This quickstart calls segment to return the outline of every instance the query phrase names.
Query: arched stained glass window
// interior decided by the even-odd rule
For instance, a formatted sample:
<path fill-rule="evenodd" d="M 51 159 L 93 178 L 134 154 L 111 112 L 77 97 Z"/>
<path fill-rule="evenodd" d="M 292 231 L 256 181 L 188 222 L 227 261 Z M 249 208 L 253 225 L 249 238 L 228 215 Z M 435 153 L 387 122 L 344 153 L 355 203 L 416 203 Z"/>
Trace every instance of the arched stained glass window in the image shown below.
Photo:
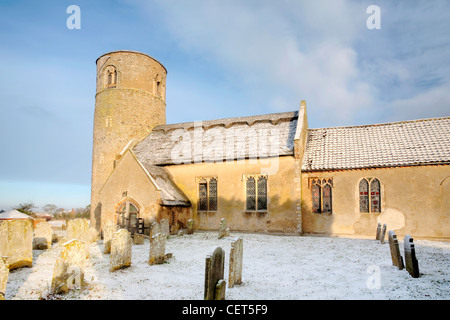
<path fill-rule="evenodd" d="M 202 179 L 199 184 L 199 195 L 198 210 L 201 211 L 207 211 L 208 209 L 208 198 L 207 185 L 207 181 Z"/>
<path fill-rule="evenodd" d="M 360 212 L 369 212 L 369 185 L 367 180 L 366 179 L 362 179 L 359 184 L 359 196 Z"/>
<path fill-rule="evenodd" d="M 323 213 L 331 213 L 332 211 L 332 196 L 331 187 L 329 184 L 325 184 L 323 187 Z"/>
<path fill-rule="evenodd" d="M 371 181 L 370 186 L 370 200 L 371 212 L 381 212 L 381 206 L 380 202 L 381 198 L 380 191 L 380 184 L 379 180 L 375 178 Z"/>
<path fill-rule="evenodd" d="M 208 197 L 209 202 L 209 206 L 208 210 L 211 211 L 217 211 L 217 179 L 213 178 L 211 178 L 209 182 L 209 199 Z"/>
<path fill-rule="evenodd" d="M 249 177 L 246 181 L 246 210 L 253 211 L 257 210 L 256 209 L 256 185 L 255 180 L 253 177 Z"/>
<path fill-rule="evenodd" d="M 312 187 L 312 212 L 315 213 L 321 213 L 321 188 L 319 184 L 314 184 Z"/>
<path fill-rule="evenodd" d="M 262 211 L 267 210 L 267 178 L 263 176 L 258 177 L 257 192 L 257 205 L 258 211 Z"/>

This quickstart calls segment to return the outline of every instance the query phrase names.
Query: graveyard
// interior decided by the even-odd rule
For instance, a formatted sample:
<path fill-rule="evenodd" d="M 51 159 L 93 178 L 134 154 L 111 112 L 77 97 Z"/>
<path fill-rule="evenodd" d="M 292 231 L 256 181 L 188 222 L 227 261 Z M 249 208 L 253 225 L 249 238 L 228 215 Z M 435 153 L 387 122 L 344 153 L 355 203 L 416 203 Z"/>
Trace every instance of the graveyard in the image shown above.
<path fill-rule="evenodd" d="M 116 230 L 118 226 L 113 226 L 112 237 L 105 232 L 103 239 L 91 235 L 84 240 L 68 239 L 68 233 L 72 232 L 70 227 L 56 232 L 62 239 L 46 248 L 35 246 L 32 252 L 32 267 L 29 266 L 30 257 L 25 259 L 28 264 L 8 271 L 5 300 L 25 300 L 56 299 L 79 300 L 185 300 L 221 299 L 232 300 L 286 300 L 329 299 L 345 300 L 349 299 L 368 300 L 441 300 L 450 298 L 450 242 L 408 239 L 408 243 L 413 240 L 418 274 L 416 278 L 406 270 L 404 239 L 394 237 L 393 232 L 389 232 L 389 240 L 370 238 L 355 238 L 261 234 L 232 232 L 202 231 L 165 236 L 159 231 L 156 235 L 132 238 L 125 230 Z M 396 238 L 402 262 L 400 267 L 394 260 L 399 258 L 391 248 Z M 207 297 L 206 281 L 212 290 L 219 293 L 219 298 L 212 296 Z M 220 270 L 205 271 L 205 264 L 222 266 Z M 231 270 L 230 265 L 237 262 L 238 270 Z M 70 255 L 75 262 L 68 266 Z M 217 260 L 213 253 L 222 252 Z"/>

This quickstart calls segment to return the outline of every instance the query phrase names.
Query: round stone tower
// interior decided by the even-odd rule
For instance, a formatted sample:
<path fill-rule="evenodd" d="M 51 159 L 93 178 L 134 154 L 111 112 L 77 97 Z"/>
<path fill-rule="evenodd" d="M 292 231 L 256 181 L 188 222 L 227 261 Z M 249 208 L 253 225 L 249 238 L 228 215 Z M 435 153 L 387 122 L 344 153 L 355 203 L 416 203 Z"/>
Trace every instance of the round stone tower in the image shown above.
<path fill-rule="evenodd" d="M 94 120 L 92 172 L 91 189 L 91 225 L 99 229 L 101 217 L 101 205 L 99 201 L 99 192 L 114 168 L 115 162 L 124 148 L 133 140 L 132 145 L 145 137 L 157 125 L 166 123 L 165 109 L 166 105 L 166 76 L 167 72 L 164 66 L 156 60 L 145 54 L 132 51 L 115 51 L 104 54 L 96 60 L 97 70 L 97 77 Z"/>

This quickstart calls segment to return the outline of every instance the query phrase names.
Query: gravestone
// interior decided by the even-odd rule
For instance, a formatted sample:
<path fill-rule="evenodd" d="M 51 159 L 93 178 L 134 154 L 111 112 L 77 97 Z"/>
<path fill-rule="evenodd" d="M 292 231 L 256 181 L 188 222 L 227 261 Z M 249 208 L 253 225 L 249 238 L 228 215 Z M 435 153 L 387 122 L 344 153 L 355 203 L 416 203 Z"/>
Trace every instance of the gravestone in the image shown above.
<path fill-rule="evenodd" d="M 39 222 L 34 229 L 33 248 L 34 249 L 43 250 L 51 248 L 52 242 L 53 231 L 51 226 L 49 223 L 45 222 Z"/>
<path fill-rule="evenodd" d="M 8 220 L 0 224 L 0 257 L 4 256 L 8 257 L 7 264 L 9 270 L 25 267 L 32 267 L 33 261 L 33 231 L 32 222 L 29 220 Z"/>
<path fill-rule="evenodd" d="M 398 267 L 399 270 L 402 270 L 404 268 L 403 259 L 400 252 L 399 247 L 398 240 L 396 235 L 394 231 L 390 230 L 388 233 L 388 238 L 390 249 L 391 256 L 393 265 Z"/>
<path fill-rule="evenodd" d="M 378 223 L 377 225 L 376 240 L 380 240 L 381 232 L 381 223 Z"/>
<path fill-rule="evenodd" d="M 79 219 L 68 220 L 67 223 L 67 240 L 69 241 L 73 239 L 76 239 L 84 242 L 87 243 L 91 242 L 91 234 L 89 224 L 87 220 L 85 219 L 77 218 Z"/>
<path fill-rule="evenodd" d="M 97 241 L 99 237 L 99 232 L 94 228 L 90 227 L 89 230 L 89 241 L 91 242 L 95 242 L 93 243 L 97 242 Z"/>
<path fill-rule="evenodd" d="M 6 290 L 9 272 L 9 268 L 7 266 L 7 262 L 6 264 L 7 257 L 0 257 L 0 300 L 5 300 Z"/>
<path fill-rule="evenodd" d="M 215 296 L 214 300 L 225 300 L 226 286 L 226 281 L 222 279 L 218 281 L 215 287 Z"/>
<path fill-rule="evenodd" d="M 115 232 L 117 232 L 118 228 L 118 226 L 116 224 L 112 223 L 107 223 L 103 228 L 103 246 L 104 244 L 103 253 L 106 254 L 107 254 L 111 252 L 111 242 L 113 238 Z"/>
<path fill-rule="evenodd" d="M 219 229 L 218 239 L 220 239 L 226 236 L 229 236 L 230 234 L 230 229 L 226 227 L 226 219 L 224 218 L 222 218 L 220 222 Z"/>
<path fill-rule="evenodd" d="M 243 239 L 239 237 L 239 238 L 235 239 L 231 244 L 230 256 L 229 265 L 229 270 L 228 287 L 231 288 L 236 284 L 242 284 L 242 273 L 243 251 Z"/>
<path fill-rule="evenodd" d="M 165 259 L 165 245 L 167 236 L 163 233 L 159 233 L 150 238 L 150 247 L 149 264 L 151 265 L 164 263 Z"/>
<path fill-rule="evenodd" d="M 151 224 L 150 237 L 150 238 L 154 236 L 159 233 L 161 233 L 161 228 L 159 223 L 158 222 L 154 222 Z"/>
<path fill-rule="evenodd" d="M 134 233 L 132 237 L 133 241 L 133 244 L 136 245 L 140 245 L 144 244 L 144 242 L 145 236 L 142 234 Z"/>
<path fill-rule="evenodd" d="M 219 281 L 224 279 L 224 267 L 225 253 L 223 249 L 217 246 L 214 251 L 206 257 L 205 270 L 204 296 L 204 300 L 216 300 L 216 298 L 222 298 L 217 296 L 216 295 L 216 287 Z M 220 290 L 224 290 L 222 286 Z"/>
<path fill-rule="evenodd" d="M 194 230 L 194 221 L 193 219 L 189 219 L 187 223 L 187 234 L 193 234 Z"/>
<path fill-rule="evenodd" d="M 387 225 L 385 224 L 383 224 L 383 225 L 380 237 L 380 243 L 383 244 L 384 244 L 385 240 L 385 237 Z"/>
<path fill-rule="evenodd" d="M 130 232 L 125 229 L 121 229 L 114 233 L 113 239 L 111 241 L 110 271 L 111 272 L 123 268 L 131 266 L 132 242 L 131 236 Z"/>
<path fill-rule="evenodd" d="M 404 236 L 404 249 L 405 263 L 407 271 L 408 271 L 413 278 L 418 278 L 419 276 L 419 267 L 415 252 L 415 247 L 413 242 L 413 238 L 409 235 Z"/>
<path fill-rule="evenodd" d="M 165 236 L 168 237 L 169 237 L 170 233 L 170 229 L 169 222 L 167 219 L 162 219 L 160 222 L 160 233 L 167 235 Z"/>
<path fill-rule="evenodd" d="M 51 292 L 58 294 L 65 293 L 72 289 L 76 286 L 80 288 L 84 285 L 84 271 L 86 264 L 86 244 L 78 239 L 73 239 L 61 245 L 61 251 L 56 261 L 54 268 L 51 287 Z"/>

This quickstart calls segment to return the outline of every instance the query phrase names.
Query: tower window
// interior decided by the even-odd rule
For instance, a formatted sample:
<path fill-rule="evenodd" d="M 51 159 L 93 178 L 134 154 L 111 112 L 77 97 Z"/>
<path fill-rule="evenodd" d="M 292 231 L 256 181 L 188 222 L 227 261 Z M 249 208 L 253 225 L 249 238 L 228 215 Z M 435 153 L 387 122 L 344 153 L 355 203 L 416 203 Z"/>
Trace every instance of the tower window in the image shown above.
<path fill-rule="evenodd" d="M 110 66 L 106 69 L 106 74 L 107 80 L 106 78 L 107 87 L 115 86 L 117 83 L 117 72 L 115 68 L 116 67 Z"/>

